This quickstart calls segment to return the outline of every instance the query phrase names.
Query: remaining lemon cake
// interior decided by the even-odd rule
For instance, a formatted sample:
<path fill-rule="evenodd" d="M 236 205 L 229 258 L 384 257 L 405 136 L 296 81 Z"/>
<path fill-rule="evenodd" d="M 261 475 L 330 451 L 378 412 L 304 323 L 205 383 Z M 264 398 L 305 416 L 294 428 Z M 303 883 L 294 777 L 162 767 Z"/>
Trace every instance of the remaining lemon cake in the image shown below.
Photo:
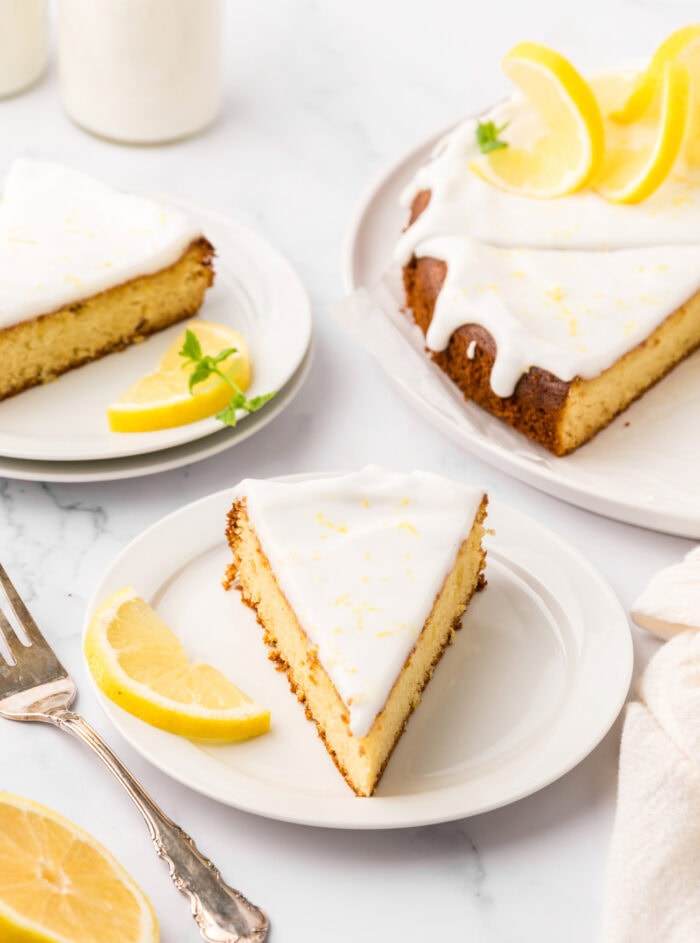
<path fill-rule="evenodd" d="M 485 553 L 481 545 L 487 498 L 484 493 L 424 472 L 392 473 L 370 466 L 360 472 L 294 481 L 244 481 L 238 488 L 228 519 L 227 537 L 234 557 L 226 582 L 237 581 L 244 601 L 255 610 L 273 659 L 278 661 L 340 772 L 357 795 L 370 797 L 402 732 L 475 590 L 482 586 Z"/>
<path fill-rule="evenodd" d="M 506 56 L 505 69 L 524 91 L 477 119 L 465 120 L 438 145 L 430 162 L 420 169 L 401 199 L 411 217 L 395 253 L 403 271 L 407 302 L 434 361 L 458 385 L 464 395 L 559 456 L 583 444 L 700 345 L 700 172 L 692 150 L 700 141 L 695 113 L 700 106 L 700 72 L 694 64 L 690 82 L 684 68 L 611 73 L 586 83 L 560 55 L 527 42 Z M 635 91 L 655 82 L 647 109 L 637 121 L 630 105 Z M 697 64 L 700 27 L 680 36 Z M 661 59 L 681 44 L 660 47 Z"/>
<path fill-rule="evenodd" d="M 213 279 L 213 249 L 194 222 L 178 209 L 144 197 L 122 193 L 77 171 L 42 161 L 17 160 L 6 178 L 0 209 L 0 361 L 4 365 L 0 379 L 0 400 L 47 381 L 66 371 L 120 349 L 197 312 Z"/>

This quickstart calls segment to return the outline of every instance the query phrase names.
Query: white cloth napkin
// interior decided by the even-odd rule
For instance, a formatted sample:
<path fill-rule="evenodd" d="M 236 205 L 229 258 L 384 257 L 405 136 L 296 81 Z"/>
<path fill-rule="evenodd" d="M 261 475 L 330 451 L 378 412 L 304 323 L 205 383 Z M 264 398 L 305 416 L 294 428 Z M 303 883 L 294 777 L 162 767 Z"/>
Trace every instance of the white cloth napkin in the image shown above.
<path fill-rule="evenodd" d="M 638 699 L 628 706 L 622 737 L 617 810 L 608 865 L 604 921 L 603 943 L 700 943 L 700 606 L 694 613 L 690 624 L 699 628 L 685 629 L 668 641 L 651 660 L 638 685 Z M 656 588 L 664 585 L 667 594 L 659 593 L 660 607 L 651 614 L 656 617 L 655 632 L 666 639 L 682 626 L 672 605 L 669 613 L 669 580 L 656 575 Z M 648 592 L 645 612 L 650 609 Z M 700 581 L 697 598 L 700 603 Z"/>

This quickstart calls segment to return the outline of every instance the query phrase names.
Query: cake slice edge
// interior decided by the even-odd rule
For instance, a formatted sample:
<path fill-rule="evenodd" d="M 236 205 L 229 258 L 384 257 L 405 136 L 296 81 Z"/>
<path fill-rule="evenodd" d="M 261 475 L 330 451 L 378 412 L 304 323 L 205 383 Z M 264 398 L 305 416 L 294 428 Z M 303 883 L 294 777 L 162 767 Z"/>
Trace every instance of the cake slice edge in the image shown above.
<path fill-rule="evenodd" d="M 482 545 L 488 498 L 484 494 L 469 534 L 462 542 L 417 640 L 368 734 L 362 738 L 352 735 L 348 710 L 316 655 L 314 648 L 278 583 L 248 515 L 245 498 L 236 499 L 228 515 L 226 536 L 233 555 L 224 583 L 227 588 L 235 581 L 245 602 L 255 613 L 272 661 L 286 673 L 292 691 L 305 706 L 307 718 L 316 724 L 317 732 L 340 773 L 357 796 L 372 795 L 423 691 L 448 645 L 452 642 L 462 616 L 475 591 L 485 584 L 484 572 L 486 552 Z"/>
<path fill-rule="evenodd" d="M 140 276 L 58 309 L 15 324 L 0 331 L 0 359 L 6 368 L 0 380 L 0 401 L 35 386 L 49 382 L 64 373 L 143 340 L 152 334 L 195 315 L 201 306 L 206 292 L 214 280 L 213 264 L 214 248 L 204 236 L 194 239 L 174 263 L 152 274 Z"/>

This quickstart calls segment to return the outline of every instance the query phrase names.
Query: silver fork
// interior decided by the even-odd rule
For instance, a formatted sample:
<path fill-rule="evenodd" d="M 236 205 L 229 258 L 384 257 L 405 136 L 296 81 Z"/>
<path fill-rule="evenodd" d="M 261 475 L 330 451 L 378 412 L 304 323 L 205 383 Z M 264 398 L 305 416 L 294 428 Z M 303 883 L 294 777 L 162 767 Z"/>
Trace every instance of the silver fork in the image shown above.
<path fill-rule="evenodd" d="M 192 914 L 204 939 L 210 943 L 262 943 L 267 937 L 269 922 L 265 913 L 224 882 L 217 868 L 197 848 L 192 839 L 161 810 L 107 745 L 82 717 L 69 709 L 77 694 L 77 687 L 44 638 L 0 563 L 0 583 L 16 621 L 26 635 L 28 645 L 15 632 L 0 600 L 0 631 L 11 654 L 10 662 L 0 655 L 0 716 L 12 720 L 45 722 L 71 734 L 85 743 L 94 751 L 127 791 L 145 819 L 158 855 L 168 863 L 173 884 L 190 900 Z"/>

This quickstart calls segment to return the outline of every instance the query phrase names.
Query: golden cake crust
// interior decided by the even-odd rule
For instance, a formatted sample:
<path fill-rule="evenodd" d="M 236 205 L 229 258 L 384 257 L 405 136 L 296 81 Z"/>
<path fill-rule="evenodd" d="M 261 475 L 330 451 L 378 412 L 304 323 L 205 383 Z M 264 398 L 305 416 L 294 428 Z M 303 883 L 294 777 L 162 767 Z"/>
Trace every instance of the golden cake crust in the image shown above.
<path fill-rule="evenodd" d="M 201 237 L 192 242 L 175 263 L 153 274 L 140 276 L 82 300 L 24 321 L 0 331 L 0 361 L 6 366 L 0 379 L 0 400 L 13 396 L 31 387 L 48 382 L 68 371 L 139 342 L 156 332 L 195 315 L 214 279 L 213 262 L 215 250 L 206 238 Z"/>
<path fill-rule="evenodd" d="M 254 613 L 263 633 L 263 640 L 268 649 L 268 659 L 275 664 L 276 669 L 285 673 L 292 693 L 304 707 L 306 719 L 314 723 L 317 734 L 341 775 L 355 795 L 362 796 L 355 788 L 347 770 L 336 753 L 331 747 L 319 722 L 312 714 L 306 702 L 306 697 L 296 684 L 291 667 L 280 652 L 275 638 L 270 632 L 262 619 L 257 606 L 242 584 L 238 583 L 241 599 Z M 246 503 L 244 498 L 241 502 L 235 502 L 227 515 L 226 538 L 233 555 L 233 561 L 227 568 L 223 582 L 224 588 L 228 590 L 237 582 L 240 563 L 238 549 L 240 544 L 241 530 L 240 522 L 243 515 L 247 516 Z M 257 549 L 269 570 L 269 563 L 258 542 Z M 299 631 L 303 633 L 303 628 L 299 625 Z M 347 714 L 344 719 L 349 722 Z"/>

